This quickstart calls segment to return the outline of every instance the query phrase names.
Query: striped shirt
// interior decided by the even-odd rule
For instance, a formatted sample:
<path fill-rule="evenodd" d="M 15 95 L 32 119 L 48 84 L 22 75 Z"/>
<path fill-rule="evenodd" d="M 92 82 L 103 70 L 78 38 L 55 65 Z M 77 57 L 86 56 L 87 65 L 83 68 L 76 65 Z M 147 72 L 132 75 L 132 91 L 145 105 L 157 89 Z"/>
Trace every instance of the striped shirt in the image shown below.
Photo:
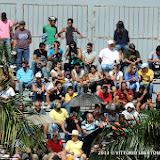
<path fill-rule="evenodd" d="M 95 130 L 99 123 L 100 122 L 96 120 L 92 120 L 94 121 L 90 124 L 85 121 L 87 120 L 84 120 L 81 125 L 82 130 L 86 130 L 87 132 L 91 133 Z"/>
<path fill-rule="evenodd" d="M 19 69 L 17 72 L 17 76 L 16 76 L 18 80 L 23 81 L 25 83 L 26 83 L 30 82 L 33 78 L 33 73 L 31 69 L 27 68 L 27 69 L 26 73 L 23 68 Z"/>

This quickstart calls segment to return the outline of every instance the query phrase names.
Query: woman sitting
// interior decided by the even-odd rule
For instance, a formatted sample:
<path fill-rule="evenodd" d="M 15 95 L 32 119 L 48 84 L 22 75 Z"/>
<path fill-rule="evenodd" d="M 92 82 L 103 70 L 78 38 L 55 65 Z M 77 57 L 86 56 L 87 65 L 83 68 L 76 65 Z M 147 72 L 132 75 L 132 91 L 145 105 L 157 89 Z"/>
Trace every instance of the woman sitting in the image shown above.
<path fill-rule="evenodd" d="M 116 124 L 114 123 L 119 121 L 119 116 L 115 111 L 116 109 L 113 103 L 110 108 L 109 113 L 106 114 L 106 121 L 108 125 L 112 127 L 113 126 L 115 125 Z"/>
<path fill-rule="evenodd" d="M 92 65 L 90 69 L 91 73 L 88 74 L 89 81 L 90 83 L 89 88 L 90 88 L 92 93 L 96 92 L 95 83 L 100 80 L 104 78 L 103 77 L 102 75 L 98 70 L 97 72 L 96 66 Z"/>
<path fill-rule="evenodd" d="M 122 81 L 123 83 L 123 72 L 119 70 L 119 69 L 118 65 L 114 65 L 113 68 L 113 70 L 109 72 L 110 75 L 112 80 L 114 81 L 116 88 L 118 88 L 118 90 L 121 86 Z"/>
<path fill-rule="evenodd" d="M 127 84 L 127 88 L 132 90 L 136 90 L 137 93 L 139 90 L 138 74 L 138 73 L 136 64 L 131 64 L 131 66 L 130 64 L 126 70 L 125 77 L 125 81 Z"/>
<path fill-rule="evenodd" d="M 40 99 L 42 103 L 42 107 L 44 107 L 45 96 L 44 93 L 45 89 L 45 85 L 41 78 L 42 76 L 43 75 L 39 72 L 37 72 L 35 76 L 36 78 L 36 80 L 34 81 L 32 85 L 33 93 L 33 106 L 34 104 L 37 100 L 38 99 Z"/>

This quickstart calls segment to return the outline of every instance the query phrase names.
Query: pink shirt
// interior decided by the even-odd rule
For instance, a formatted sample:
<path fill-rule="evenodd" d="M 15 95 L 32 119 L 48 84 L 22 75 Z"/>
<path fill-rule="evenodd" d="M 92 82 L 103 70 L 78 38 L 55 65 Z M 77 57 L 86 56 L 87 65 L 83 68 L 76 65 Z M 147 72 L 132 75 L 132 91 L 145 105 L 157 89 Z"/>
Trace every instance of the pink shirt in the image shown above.
<path fill-rule="evenodd" d="M 0 38 L 5 38 L 10 39 L 10 32 L 9 34 L 10 30 L 10 27 L 14 25 L 12 24 L 11 20 L 6 19 L 8 20 L 4 21 L 0 20 Z"/>

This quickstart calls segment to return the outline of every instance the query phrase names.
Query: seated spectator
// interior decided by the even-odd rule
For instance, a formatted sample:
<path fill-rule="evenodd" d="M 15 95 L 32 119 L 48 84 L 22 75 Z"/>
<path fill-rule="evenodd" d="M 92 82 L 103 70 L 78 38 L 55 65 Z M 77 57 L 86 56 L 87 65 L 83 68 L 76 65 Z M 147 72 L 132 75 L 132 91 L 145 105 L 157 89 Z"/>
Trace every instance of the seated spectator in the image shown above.
<path fill-rule="evenodd" d="M 152 99 L 150 95 L 147 91 L 144 86 L 140 86 L 139 92 L 137 94 L 136 92 L 137 104 L 136 109 L 139 114 L 140 112 L 140 110 L 144 110 L 147 105 L 149 106 L 150 110 L 153 110 L 153 106 Z"/>
<path fill-rule="evenodd" d="M 72 82 L 71 71 L 65 71 L 64 74 L 64 79 L 65 83 L 62 84 L 63 90 L 66 94 L 67 93 L 69 85 L 70 86 L 72 86 Z"/>
<path fill-rule="evenodd" d="M 101 110 L 100 105 L 96 104 L 94 109 L 93 114 L 95 120 L 99 120 L 101 112 Z"/>
<path fill-rule="evenodd" d="M 32 61 L 32 69 L 34 76 L 36 72 L 36 68 L 42 71 L 43 76 L 45 80 L 48 80 L 48 75 L 46 66 L 47 64 L 48 59 L 47 58 L 47 51 L 45 49 L 45 43 L 40 43 L 39 45 L 39 49 L 37 49 L 34 51 L 33 60 L 35 61 Z"/>
<path fill-rule="evenodd" d="M 113 68 L 113 70 L 109 72 L 110 76 L 111 76 L 111 80 L 113 80 L 116 87 L 116 88 L 120 88 L 121 84 L 123 81 L 123 72 L 119 70 L 119 66 L 118 65 L 114 65 Z"/>
<path fill-rule="evenodd" d="M 71 74 L 73 81 L 73 85 L 74 91 L 77 90 L 78 94 L 82 94 L 84 90 L 84 88 L 87 88 L 86 75 L 85 71 L 81 68 L 79 63 L 76 63 L 74 68 L 71 72 Z"/>
<path fill-rule="evenodd" d="M 81 124 L 81 128 L 83 131 L 84 136 L 86 136 L 93 132 L 96 128 L 96 127 L 100 127 L 103 128 L 103 125 L 93 118 L 93 116 L 90 112 L 89 114 L 88 112 L 86 120 L 84 120 Z"/>
<path fill-rule="evenodd" d="M 46 98 L 48 104 L 48 108 L 51 108 L 49 107 L 53 108 L 53 104 L 55 100 L 56 101 L 60 103 L 63 103 L 65 98 L 65 94 L 63 90 L 62 91 L 62 86 L 61 82 L 57 81 L 55 83 L 55 87 L 53 87 L 53 88 L 49 90 L 48 88 Z M 51 104 L 49 103 L 52 102 Z"/>
<path fill-rule="evenodd" d="M 70 156 L 72 156 L 74 158 L 80 158 L 84 160 L 86 160 L 86 156 L 82 150 L 83 142 L 81 141 L 79 141 L 78 137 L 80 136 L 78 130 L 73 130 L 71 136 L 72 134 L 72 140 L 67 141 L 65 149 L 67 153 L 67 157 Z"/>
<path fill-rule="evenodd" d="M 37 100 L 34 104 L 35 108 L 33 111 L 39 115 L 46 115 L 46 113 L 44 109 L 41 109 L 40 104 L 39 100 L 38 102 Z M 48 128 L 48 124 L 43 124 L 43 132 L 45 138 L 47 135 Z"/>
<path fill-rule="evenodd" d="M 125 76 L 125 81 L 127 85 L 127 88 L 132 90 L 136 90 L 137 93 L 139 90 L 138 74 L 138 73 L 136 64 L 132 64 L 130 65 L 129 65 L 126 71 Z"/>
<path fill-rule="evenodd" d="M 129 50 L 125 52 L 124 61 L 124 63 L 122 65 L 123 70 L 125 71 L 127 67 L 131 64 L 136 65 L 138 69 L 140 69 L 141 63 L 140 55 L 139 51 L 135 50 L 135 46 L 132 42 L 129 46 L 128 50 L 129 48 Z"/>
<path fill-rule="evenodd" d="M 101 68 L 103 72 L 109 71 L 113 69 L 113 66 L 115 63 L 120 64 L 119 55 L 119 53 L 115 50 L 114 49 L 114 42 L 113 40 L 109 40 L 108 43 L 108 48 L 106 48 L 100 51 L 99 56 L 99 63 L 101 64 Z"/>
<path fill-rule="evenodd" d="M 123 114 L 125 119 L 130 125 L 135 125 L 133 124 L 139 123 L 139 114 L 135 109 L 135 107 L 133 103 L 130 102 L 125 105 L 125 110 L 121 113 Z"/>
<path fill-rule="evenodd" d="M 106 121 L 108 125 L 112 127 L 113 126 L 115 125 L 115 122 L 119 122 L 119 116 L 115 111 L 116 109 L 114 104 L 113 104 L 110 106 L 109 113 L 106 114 Z"/>
<path fill-rule="evenodd" d="M 2 69 L 1 67 L 0 69 L 0 73 L 1 77 L 0 78 L 0 82 L 3 82 L 8 83 L 9 82 L 10 83 L 12 88 L 15 90 L 15 81 L 13 80 L 13 76 L 14 76 L 12 72 L 9 70 L 7 66 L 3 65 Z"/>
<path fill-rule="evenodd" d="M 51 70 L 52 66 L 56 65 L 55 64 L 55 62 L 63 60 L 62 59 L 63 50 L 60 48 L 60 42 L 59 41 L 55 41 L 54 44 L 54 48 L 49 51 L 48 58 L 49 62 L 47 64 L 47 72 L 49 72 Z"/>
<path fill-rule="evenodd" d="M 27 67 L 28 65 L 28 61 L 23 61 L 22 64 L 22 68 L 17 71 L 17 75 L 16 78 L 17 76 L 17 81 L 19 84 L 19 93 L 22 93 L 25 87 L 27 88 L 31 88 L 32 84 L 33 77 L 33 73 L 32 70 Z"/>
<path fill-rule="evenodd" d="M 122 21 L 119 21 L 116 25 L 116 30 L 114 32 L 114 39 L 115 49 L 119 52 L 120 56 L 120 59 L 124 59 L 122 57 L 122 53 L 123 51 L 127 51 L 128 49 L 129 42 L 129 38 L 128 31 L 125 29 L 124 24 Z"/>
<path fill-rule="evenodd" d="M 89 85 L 89 89 L 90 88 L 92 93 L 96 92 L 96 87 L 95 89 L 96 82 L 102 79 L 103 79 L 103 78 L 102 74 L 98 71 L 97 72 L 96 66 L 92 65 L 90 69 L 91 73 L 88 74 L 88 78 L 90 83 Z"/>
<path fill-rule="evenodd" d="M 142 85 L 146 86 L 145 87 L 149 92 L 151 97 L 152 97 L 153 89 L 153 83 L 152 82 L 154 77 L 154 73 L 153 70 L 152 70 L 148 68 L 148 64 L 147 63 L 143 63 L 141 67 L 143 69 L 139 70 L 138 75 L 138 76 L 140 83 L 140 87 Z"/>
<path fill-rule="evenodd" d="M 65 150 L 63 148 L 63 143 L 61 139 L 59 139 L 59 135 L 58 131 L 54 131 L 53 134 L 53 135 L 52 139 L 48 139 L 47 144 L 46 142 L 46 146 L 48 155 L 48 158 L 49 156 L 52 160 L 55 155 L 56 155 L 63 160 L 66 160 Z"/>
<path fill-rule="evenodd" d="M 49 113 L 50 117 L 51 117 L 58 122 L 56 122 L 56 123 L 52 125 L 53 132 L 54 131 L 56 130 L 59 131 L 59 126 L 60 128 L 66 119 L 67 118 L 70 116 L 68 114 L 66 110 L 67 109 L 61 108 L 61 104 L 56 101 L 54 103 L 54 109 Z"/>
<path fill-rule="evenodd" d="M 116 88 L 114 84 L 113 80 L 110 79 L 110 77 L 109 72 L 104 72 L 103 77 L 103 79 L 99 81 L 97 81 L 97 96 L 101 90 L 102 87 L 104 86 L 108 86 L 108 92 L 112 93 L 113 95 L 116 91 Z"/>
<path fill-rule="evenodd" d="M 70 113 L 70 108 L 71 107 L 67 106 L 67 104 L 73 97 L 77 96 L 77 94 L 73 92 L 73 88 L 74 87 L 70 86 L 68 88 L 68 92 L 69 93 L 65 94 L 65 99 L 63 105 L 63 106 L 67 111 L 69 115 Z"/>
<path fill-rule="evenodd" d="M 89 42 L 87 45 L 87 50 L 83 51 L 82 61 L 84 65 L 84 69 L 87 75 L 89 74 L 90 68 L 92 64 L 93 64 L 96 56 L 96 52 L 91 50 L 93 49 L 92 48 L 93 44 Z"/>
<path fill-rule="evenodd" d="M 81 134 L 81 123 L 77 118 L 78 114 L 76 112 L 72 112 L 69 118 L 65 119 L 67 120 L 63 122 L 62 125 L 62 129 L 65 134 L 65 138 L 67 142 L 69 140 L 71 139 L 70 133 L 71 134 L 73 130 L 78 130 Z M 67 125 L 66 129 L 65 130 L 65 125 Z"/>
<path fill-rule="evenodd" d="M 100 116 L 99 121 L 104 127 L 107 126 L 106 118 L 105 117 L 105 113 L 101 113 Z"/>
<path fill-rule="evenodd" d="M 157 94 L 156 99 L 156 108 L 159 109 L 160 109 L 160 92 L 155 93 Z"/>
<path fill-rule="evenodd" d="M 121 89 L 118 89 L 115 95 L 115 102 L 118 103 L 118 106 L 115 106 L 119 108 L 119 107 L 124 106 L 129 102 L 132 102 L 133 100 L 133 94 L 132 90 L 128 89 L 127 88 L 127 84 L 124 82 L 122 82 L 121 85 Z"/>
<path fill-rule="evenodd" d="M 107 110 L 108 108 L 112 102 L 112 94 L 108 92 L 108 86 L 103 86 L 102 89 L 101 93 L 100 91 L 98 95 L 104 102 L 101 102 L 102 105 L 101 112 L 106 112 L 106 108 Z"/>
<path fill-rule="evenodd" d="M 149 67 L 150 69 L 154 70 L 158 69 L 159 71 L 160 67 L 160 44 L 158 47 L 157 45 L 156 51 L 151 52 L 148 59 Z"/>
<path fill-rule="evenodd" d="M 81 122 L 82 118 L 82 112 L 80 111 L 80 107 L 71 107 L 70 113 L 76 112 L 77 114 L 77 120 L 80 120 Z"/>
<path fill-rule="evenodd" d="M 40 72 L 37 72 L 35 76 L 36 78 L 36 80 L 34 80 L 32 85 L 33 93 L 33 106 L 35 101 L 36 102 L 37 99 L 41 100 L 42 104 L 42 107 L 44 107 L 45 96 L 44 91 L 45 93 L 45 85 L 41 78 L 41 76 L 42 76 Z"/>
<path fill-rule="evenodd" d="M 57 77 L 59 81 L 60 80 L 63 80 L 64 78 L 63 72 L 61 70 L 61 61 L 57 61 L 53 64 L 55 64 L 54 68 L 52 69 L 50 73 L 51 75 L 51 77 Z"/>

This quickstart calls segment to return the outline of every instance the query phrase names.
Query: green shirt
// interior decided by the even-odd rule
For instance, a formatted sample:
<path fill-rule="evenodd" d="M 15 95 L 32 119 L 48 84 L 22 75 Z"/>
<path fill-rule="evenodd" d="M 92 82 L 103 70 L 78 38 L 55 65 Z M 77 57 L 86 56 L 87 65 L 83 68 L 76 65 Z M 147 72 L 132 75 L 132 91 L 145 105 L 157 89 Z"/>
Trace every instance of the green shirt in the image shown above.
<path fill-rule="evenodd" d="M 56 35 L 58 31 L 57 32 L 57 27 L 56 26 L 52 27 L 47 25 L 43 27 L 43 33 L 46 33 L 48 37 L 47 38 L 46 44 L 53 44 L 56 40 L 55 35 Z"/>
<path fill-rule="evenodd" d="M 135 59 L 140 58 L 139 50 L 138 52 L 136 49 L 135 53 L 133 53 L 128 50 L 128 51 L 125 52 L 124 60 L 126 57 L 126 59 L 130 59 L 131 57 L 132 56 L 136 56 L 134 57 Z"/>

